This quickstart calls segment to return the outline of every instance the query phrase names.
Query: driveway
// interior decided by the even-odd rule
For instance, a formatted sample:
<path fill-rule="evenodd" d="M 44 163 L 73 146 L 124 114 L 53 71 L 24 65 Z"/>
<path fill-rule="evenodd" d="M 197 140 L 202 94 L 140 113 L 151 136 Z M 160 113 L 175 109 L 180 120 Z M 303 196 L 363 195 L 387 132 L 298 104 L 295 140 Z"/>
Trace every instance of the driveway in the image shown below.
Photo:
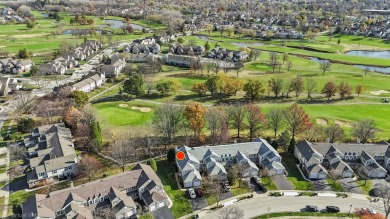
<path fill-rule="evenodd" d="M 349 178 L 343 178 L 345 179 L 340 179 L 339 181 L 343 187 L 344 191 L 347 192 L 352 193 L 363 194 L 363 193 L 360 188 L 353 179 Z"/>
<path fill-rule="evenodd" d="M 313 181 L 313 185 L 316 191 L 332 191 L 332 190 L 327 181 L 328 180 L 316 180 L 318 181 Z"/>
<path fill-rule="evenodd" d="M 191 199 L 189 200 L 193 210 L 194 211 L 202 209 L 208 206 L 208 205 L 207 201 L 205 197 L 203 197 L 199 198 Z"/>
<path fill-rule="evenodd" d="M 272 176 L 271 178 L 274 183 L 279 190 L 294 190 L 293 186 L 290 183 L 285 175 L 274 175 L 276 176 Z"/>

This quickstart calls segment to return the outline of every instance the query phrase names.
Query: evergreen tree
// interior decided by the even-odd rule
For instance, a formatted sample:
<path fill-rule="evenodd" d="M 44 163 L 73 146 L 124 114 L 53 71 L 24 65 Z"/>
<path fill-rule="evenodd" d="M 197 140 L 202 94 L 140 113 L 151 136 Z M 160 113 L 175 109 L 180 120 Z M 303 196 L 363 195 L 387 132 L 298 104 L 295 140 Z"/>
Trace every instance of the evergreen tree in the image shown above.
<path fill-rule="evenodd" d="M 135 95 L 136 97 L 137 98 L 145 93 L 143 77 L 138 74 L 134 74 L 127 80 L 124 83 L 122 92 L 124 92 L 128 94 Z"/>
<path fill-rule="evenodd" d="M 91 123 L 90 131 L 90 135 L 91 139 L 95 142 L 97 149 L 100 151 L 102 144 L 102 139 L 101 128 L 99 122 L 95 122 Z"/>
<path fill-rule="evenodd" d="M 292 138 L 290 141 L 288 149 L 288 153 L 293 154 L 294 154 L 295 147 L 296 145 L 295 138 Z"/>

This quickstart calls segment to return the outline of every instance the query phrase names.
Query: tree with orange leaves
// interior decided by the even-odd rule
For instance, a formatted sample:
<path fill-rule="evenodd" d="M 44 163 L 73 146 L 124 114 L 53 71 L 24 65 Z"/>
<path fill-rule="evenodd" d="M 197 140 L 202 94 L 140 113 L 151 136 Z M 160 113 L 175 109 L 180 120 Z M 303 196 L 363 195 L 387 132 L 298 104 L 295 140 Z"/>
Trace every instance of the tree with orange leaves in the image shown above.
<path fill-rule="evenodd" d="M 297 133 L 298 134 L 304 131 L 313 125 L 310 120 L 310 119 L 309 115 L 305 112 L 303 108 L 294 103 L 288 108 L 284 111 L 284 115 L 286 119 L 287 124 L 290 129 L 291 134 L 293 139 Z"/>
<path fill-rule="evenodd" d="M 364 219 L 388 219 L 385 216 L 379 213 L 373 212 L 366 208 L 355 208 L 354 214 L 358 216 L 359 218 Z"/>
<path fill-rule="evenodd" d="M 266 122 L 266 120 L 264 115 L 262 112 L 260 107 L 256 105 L 252 104 L 248 104 L 246 107 L 247 113 L 247 126 L 249 130 L 250 134 L 250 138 L 252 141 L 254 134 L 256 134 Z"/>
<path fill-rule="evenodd" d="M 205 114 L 206 110 L 205 109 L 200 103 L 195 102 L 187 105 L 186 106 L 183 113 L 188 122 L 189 127 L 193 130 L 194 136 L 194 138 L 198 139 L 201 133 L 204 126 L 205 120 Z"/>
<path fill-rule="evenodd" d="M 82 117 L 82 113 L 76 108 L 74 107 L 70 107 L 65 114 L 64 119 L 65 123 L 73 129 L 76 129 Z"/>

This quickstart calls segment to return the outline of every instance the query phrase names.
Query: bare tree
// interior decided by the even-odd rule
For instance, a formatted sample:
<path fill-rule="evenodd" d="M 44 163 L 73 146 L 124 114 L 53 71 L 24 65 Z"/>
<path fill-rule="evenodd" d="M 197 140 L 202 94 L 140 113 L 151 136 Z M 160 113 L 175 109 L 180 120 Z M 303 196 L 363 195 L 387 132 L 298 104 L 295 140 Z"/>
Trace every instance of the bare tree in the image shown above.
<path fill-rule="evenodd" d="M 319 67 L 321 71 L 322 69 L 323 75 L 324 75 L 326 71 L 329 71 L 331 67 L 331 65 L 332 65 L 330 61 L 321 61 Z"/>
<path fill-rule="evenodd" d="M 183 112 L 184 108 L 182 106 L 176 105 L 172 103 L 166 103 L 162 105 L 156 110 L 153 120 L 153 124 L 155 128 L 162 136 L 165 140 L 166 144 L 170 144 L 175 137 L 181 126 L 181 122 L 183 121 Z"/>
<path fill-rule="evenodd" d="M 311 96 L 313 93 L 316 87 L 317 83 L 314 79 L 307 79 L 306 82 L 306 88 L 307 96 L 308 100 L 309 98 L 311 99 L 312 97 Z"/>
<path fill-rule="evenodd" d="M 325 128 L 324 132 L 325 136 L 330 143 L 334 143 L 335 142 L 343 139 L 344 137 L 344 130 L 340 127 L 341 126 L 337 124 L 333 124 Z"/>
<path fill-rule="evenodd" d="M 34 96 L 30 94 L 22 94 L 13 100 L 9 102 L 9 104 L 12 109 L 14 113 L 19 114 L 27 114 L 31 113 L 31 112 L 34 107 Z"/>
<path fill-rule="evenodd" d="M 98 171 L 104 166 L 100 163 L 101 162 L 94 157 L 89 155 L 85 155 L 79 163 L 78 165 L 79 175 L 85 177 L 87 177 L 89 182 L 91 181 L 96 174 L 96 173 L 100 172 Z"/>
<path fill-rule="evenodd" d="M 93 218 L 98 219 L 116 219 L 116 212 L 118 212 L 114 209 L 116 208 L 112 208 L 109 206 L 110 207 L 106 207 L 94 212 Z"/>
<path fill-rule="evenodd" d="M 247 113 L 245 108 L 242 104 L 238 103 L 235 105 L 230 107 L 229 110 L 229 117 L 232 123 L 233 128 L 237 129 L 237 138 L 240 138 L 240 131 L 244 130 L 245 126 L 245 122 L 244 121 Z"/>
<path fill-rule="evenodd" d="M 385 213 L 385 216 L 387 219 L 390 213 L 390 188 L 389 184 L 383 184 L 378 188 L 379 190 L 379 196 L 381 200 L 382 205 L 382 209 Z"/>
<path fill-rule="evenodd" d="M 133 142 L 129 140 L 125 141 L 119 141 L 114 143 L 111 147 L 111 156 L 115 161 L 121 168 L 123 172 L 125 171 L 125 167 L 128 162 L 135 156 L 135 151 L 134 142 Z"/>
<path fill-rule="evenodd" d="M 275 68 L 279 65 L 280 65 L 279 61 L 278 60 L 278 54 L 275 52 L 270 52 L 269 63 L 269 64 L 272 68 L 273 73 L 275 73 Z"/>
<path fill-rule="evenodd" d="M 23 159 L 26 152 L 26 149 L 25 148 L 21 146 L 16 145 L 11 147 L 10 148 L 10 152 L 11 160 L 17 161 L 18 164 L 19 160 Z"/>
<path fill-rule="evenodd" d="M 356 122 L 352 125 L 353 136 L 359 139 L 363 144 L 367 142 L 370 139 L 374 138 L 376 130 L 375 129 L 375 123 L 373 120 L 369 119 L 364 119 Z"/>
<path fill-rule="evenodd" d="M 214 197 L 216 200 L 217 208 L 221 199 L 221 188 L 219 180 L 215 178 L 210 177 L 206 177 L 203 181 L 203 185 L 204 191 L 206 195 Z"/>
<path fill-rule="evenodd" d="M 274 137 L 276 138 L 278 130 L 279 130 L 283 127 L 284 123 L 284 118 L 283 111 L 280 109 L 274 108 L 276 109 L 271 109 L 266 115 L 267 121 L 269 126 L 274 132 Z"/>
<path fill-rule="evenodd" d="M 210 107 L 206 112 L 205 117 L 206 123 L 207 121 L 207 126 L 210 132 L 210 140 L 212 145 L 216 145 L 214 144 L 218 142 L 217 141 L 218 137 L 221 131 L 222 121 L 223 123 L 223 118 L 227 116 L 226 115 L 225 111 L 222 110 L 215 107 Z"/>
<path fill-rule="evenodd" d="M 221 209 L 218 213 L 217 219 L 240 219 L 244 217 L 244 213 L 242 209 L 241 209 L 236 206 L 232 205 L 233 206 L 226 207 Z"/>

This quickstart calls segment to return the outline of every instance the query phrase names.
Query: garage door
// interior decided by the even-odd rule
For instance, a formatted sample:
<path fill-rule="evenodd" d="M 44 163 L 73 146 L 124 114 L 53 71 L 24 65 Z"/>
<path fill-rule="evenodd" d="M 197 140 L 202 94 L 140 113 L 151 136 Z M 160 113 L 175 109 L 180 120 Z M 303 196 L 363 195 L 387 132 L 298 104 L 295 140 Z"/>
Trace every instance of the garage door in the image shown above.
<path fill-rule="evenodd" d="M 194 187 L 199 187 L 201 184 L 201 182 L 199 181 L 194 181 L 193 184 Z"/>
<path fill-rule="evenodd" d="M 352 172 L 346 171 L 344 173 L 343 171 L 343 176 L 344 178 L 348 178 L 352 177 Z"/>
<path fill-rule="evenodd" d="M 165 205 L 165 203 L 163 202 L 159 203 L 158 204 L 158 208 L 164 207 Z"/>
<path fill-rule="evenodd" d="M 192 186 L 192 182 L 186 182 L 188 183 L 184 183 L 184 187 L 187 188 L 193 187 Z"/>
<path fill-rule="evenodd" d="M 321 179 L 325 179 L 326 178 L 326 174 L 324 173 L 320 173 L 319 175 L 318 173 L 318 178 Z"/>
<path fill-rule="evenodd" d="M 278 169 L 277 172 L 277 174 L 283 174 L 284 172 L 284 170 L 282 169 Z"/>

